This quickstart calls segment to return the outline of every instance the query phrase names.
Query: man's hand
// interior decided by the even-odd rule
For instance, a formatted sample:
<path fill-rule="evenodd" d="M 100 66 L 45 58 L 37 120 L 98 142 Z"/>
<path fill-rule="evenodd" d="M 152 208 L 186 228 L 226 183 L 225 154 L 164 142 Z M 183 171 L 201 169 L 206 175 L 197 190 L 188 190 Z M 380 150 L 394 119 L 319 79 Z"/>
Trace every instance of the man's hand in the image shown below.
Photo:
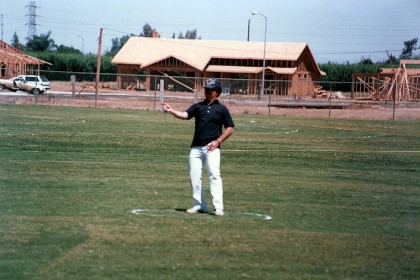
<path fill-rule="evenodd" d="M 220 146 L 220 142 L 217 140 L 215 140 L 211 142 L 207 145 L 208 149 L 208 152 L 210 152 L 216 149 Z"/>
<path fill-rule="evenodd" d="M 173 109 L 169 106 L 170 105 L 166 103 L 162 103 L 162 104 L 164 111 L 171 113 L 173 112 Z"/>
<path fill-rule="evenodd" d="M 179 119 L 186 120 L 188 119 L 188 113 L 186 111 L 182 112 L 174 110 L 170 105 L 166 103 L 162 103 L 162 106 L 165 112 L 171 113 L 173 116 Z"/>

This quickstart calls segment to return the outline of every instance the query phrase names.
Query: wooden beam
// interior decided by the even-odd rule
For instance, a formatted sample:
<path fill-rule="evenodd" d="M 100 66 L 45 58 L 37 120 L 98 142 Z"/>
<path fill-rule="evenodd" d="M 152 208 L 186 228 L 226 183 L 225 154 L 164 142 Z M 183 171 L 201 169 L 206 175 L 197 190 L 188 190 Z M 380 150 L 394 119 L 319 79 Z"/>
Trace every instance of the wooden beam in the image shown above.
<path fill-rule="evenodd" d="M 179 81 L 165 73 L 159 70 L 159 72 L 173 81 L 189 89 L 194 92 L 194 89 L 183 83 Z"/>
<path fill-rule="evenodd" d="M 400 60 L 400 65 L 407 64 L 416 65 L 420 65 L 420 60 L 408 59 L 404 59 L 406 60 Z"/>

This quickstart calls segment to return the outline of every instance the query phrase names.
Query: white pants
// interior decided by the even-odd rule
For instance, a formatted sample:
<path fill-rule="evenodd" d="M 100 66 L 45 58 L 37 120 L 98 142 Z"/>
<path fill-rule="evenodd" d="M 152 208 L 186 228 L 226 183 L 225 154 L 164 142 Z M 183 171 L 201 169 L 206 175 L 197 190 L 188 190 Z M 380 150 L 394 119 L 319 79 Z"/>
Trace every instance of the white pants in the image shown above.
<path fill-rule="evenodd" d="M 212 202 L 212 206 L 214 210 L 224 210 L 223 203 L 223 189 L 222 180 L 220 172 L 220 149 L 216 149 L 210 152 L 207 151 L 207 146 L 201 146 L 199 147 L 192 147 L 189 157 L 189 171 L 193 198 L 192 203 L 192 207 L 197 210 L 207 211 L 208 209 L 205 199 L 205 194 L 202 185 L 202 176 L 203 164 L 206 164 L 209 180 L 210 190 Z"/>

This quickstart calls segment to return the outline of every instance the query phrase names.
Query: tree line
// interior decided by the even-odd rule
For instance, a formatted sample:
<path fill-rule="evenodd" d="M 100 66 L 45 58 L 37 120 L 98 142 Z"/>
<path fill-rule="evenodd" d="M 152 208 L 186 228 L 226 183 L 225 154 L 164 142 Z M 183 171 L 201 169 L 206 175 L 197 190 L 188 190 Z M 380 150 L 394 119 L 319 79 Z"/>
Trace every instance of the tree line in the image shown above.
<path fill-rule="evenodd" d="M 82 73 L 91 73 L 91 76 L 84 75 L 83 78 L 87 80 L 94 79 L 94 73 L 96 72 L 97 58 L 97 54 L 84 54 L 79 50 L 72 47 L 61 45 L 56 45 L 54 40 L 51 37 L 51 30 L 48 33 L 34 36 L 34 38 L 27 41 L 26 45 L 22 45 L 15 32 L 12 40 L 11 45 L 30 55 L 52 63 L 52 65 L 42 65 L 41 69 L 49 71 L 48 76 L 50 80 L 69 80 L 69 73 L 79 72 Z M 362 57 L 360 61 L 354 64 L 346 63 L 342 64 L 336 63 L 322 63 L 318 65 L 322 71 L 328 74 L 321 78 L 321 82 L 334 82 L 334 84 L 323 84 L 324 88 L 333 90 L 350 91 L 350 84 L 352 77 L 352 73 L 379 73 L 381 68 L 398 67 L 399 59 L 420 59 L 420 53 L 416 55 L 418 38 L 404 41 L 404 46 L 399 57 L 391 55 L 386 60 L 379 62 L 374 62 L 369 58 Z M 117 74 L 117 66 L 111 63 L 112 58 L 121 49 L 131 36 L 137 36 L 134 34 L 126 35 L 119 38 L 113 38 L 111 48 L 105 51 L 101 61 L 101 73 Z M 185 32 L 179 32 L 178 39 L 202 39 L 198 36 L 196 28 Z M 156 30 L 146 23 L 138 36 L 147 37 L 153 37 L 153 34 Z M 115 80 L 115 77 L 109 77 L 110 80 Z M 174 32 L 172 38 L 176 38 Z"/>
<path fill-rule="evenodd" d="M 97 62 L 97 54 L 84 54 L 78 49 L 71 46 L 57 45 L 51 35 L 51 30 L 45 34 L 35 35 L 32 39 L 28 39 L 25 45 L 21 43 L 15 31 L 12 38 L 11 45 L 27 54 L 49 62 L 53 65 L 42 65 L 41 70 L 49 71 L 48 78 L 52 80 L 69 80 L 70 74 L 75 72 L 92 73 L 83 75 L 83 78 L 87 80 L 95 78 L 92 74 L 96 72 Z M 105 51 L 101 58 L 101 73 L 105 73 L 116 74 L 117 70 L 117 66 L 111 63 L 112 59 L 124 45 L 131 36 L 152 37 L 156 29 L 151 27 L 149 23 L 145 23 L 141 31 L 138 35 L 132 34 L 123 36 L 119 38 L 112 38 L 111 41 L 112 44 L 110 49 Z M 178 35 L 178 39 L 202 39 L 198 35 L 196 28 L 185 32 L 180 31 Z M 110 80 L 115 79 L 115 77 L 103 78 Z M 174 32 L 172 38 L 176 38 Z"/>
<path fill-rule="evenodd" d="M 111 39 L 112 43 L 111 49 L 107 51 L 106 50 L 105 55 L 114 55 L 121 49 L 131 36 L 135 36 L 137 35 L 133 34 L 128 35 L 128 34 L 119 38 L 115 38 Z M 178 39 L 200 39 L 202 38 L 198 36 L 196 29 L 188 30 L 184 34 L 181 30 L 178 35 Z M 145 23 L 143 27 L 143 31 L 138 35 L 141 37 L 153 37 L 154 32 L 156 32 L 156 29 L 152 28 L 149 23 Z M 172 38 L 176 38 L 175 34 L 174 32 Z"/>
<path fill-rule="evenodd" d="M 12 46 L 24 52 L 52 52 L 63 53 L 82 54 L 82 52 L 76 48 L 63 45 L 57 45 L 51 37 L 51 30 L 45 34 L 36 35 L 32 38 L 28 38 L 25 45 L 21 43 L 19 38 L 15 32 L 12 38 L 11 43 Z M 111 41 L 112 44 L 110 49 L 105 51 L 104 55 L 115 55 L 122 47 L 128 40 L 132 36 L 149 37 L 153 37 L 154 32 L 156 32 L 156 29 L 151 27 L 149 23 L 145 23 L 142 30 L 138 35 L 134 34 L 128 34 L 123 36 L 119 38 L 112 38 Z M 181 30 L 178 35 L 178 39 L 202 39 L 198 36 L 196 28 L 191 30 L 187 30 L 184 34 Z M 176 38 L 174 32 L 172 38 Z"/>

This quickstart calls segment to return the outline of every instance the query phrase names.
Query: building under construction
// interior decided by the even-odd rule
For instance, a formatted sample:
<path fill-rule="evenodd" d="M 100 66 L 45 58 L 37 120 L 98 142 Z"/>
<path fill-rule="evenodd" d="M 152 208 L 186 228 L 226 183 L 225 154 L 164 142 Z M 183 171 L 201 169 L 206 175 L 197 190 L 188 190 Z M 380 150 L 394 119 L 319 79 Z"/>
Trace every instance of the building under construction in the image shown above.
<path fill-rule="evenodd" d="M 1 40 L 0 41 L 0 78 L 8 79 L 20 75 L 40 75 L 40 65 L 45 64 L 51 65 L 51 63 L 47 62 L 31 56 L 25 54 L 19 50 Z"/>
<path fill-rule="evenodd" d="M 224 84 L 230 93 L 257 94 L 260 90 L 261 85 L 260 80 L 265 62 L 265 83 L 264 92 L 276 95 L 292 95 L 305 96 L 313 94 L 323 73 L 318 66 L 307 43 L 283 43 L 267 42 L 265 55 L 263 42 L 221 41 L 172 39 L 136 37 L 132 36 L 111 62 L 117 65 L 118 72 L 117 83 L 119 88 L 127 88 L 134 85 L 137 89 L 154 90 L 152 76 L 161 76 L 168 81 L 165 85 L 165 90 L 184 91 L 201 91 L 203 82 L 206 77 L 215 77 L 222 78 Z M 145 81 L 138 78 L 141 73 L 145 74 Z"/>
<path fill-rule="evenodd" d="M 395 100 L 399 101 L 406 100 L 420 100 L 420 60 L 401 60 L 398 68 L 381 68 L 381 72 L 376 74 L 372 73 L 353 73 L 352 78 L 352 85 L 351 98 L 354 99 L 389 100 L 393 100 L 395 95 Z"/>

